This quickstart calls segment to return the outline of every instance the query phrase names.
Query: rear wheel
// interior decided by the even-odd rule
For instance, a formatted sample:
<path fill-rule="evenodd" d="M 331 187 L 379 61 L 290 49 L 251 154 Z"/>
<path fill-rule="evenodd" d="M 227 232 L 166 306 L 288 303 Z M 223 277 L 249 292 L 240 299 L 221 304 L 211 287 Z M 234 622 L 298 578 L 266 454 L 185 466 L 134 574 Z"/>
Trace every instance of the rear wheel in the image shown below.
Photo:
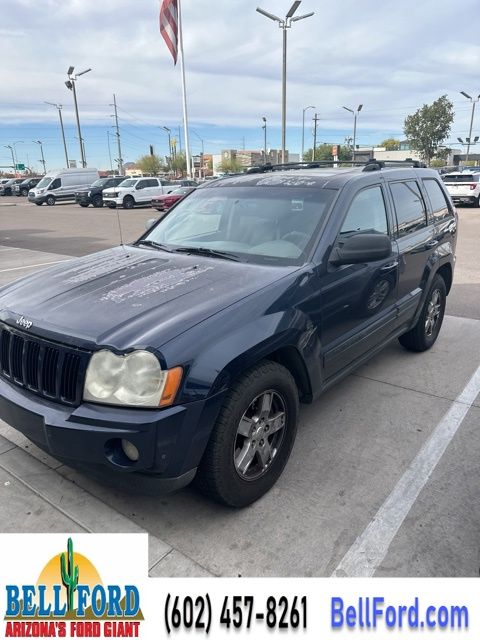
<path fill-rule="evenodd" d="M 123 208 L 126 209 L 133 209 L 135 205 L 135 201 L 133 197 L 131 196 L 126 196 L 123 201 Z"/>
<path fill-rule="evenodd" d="M 440 275 L 436 275 L 429 290 L 417 323 L 411 330 L 399 337 L 399 341 L 406 349 L 419 352 L 429 349 L 435 342 L 437 338 L 442 324 L 445 311 L 446 301 L 446 288 L 444 280 Z"/>
<path fill-rule="evenodd" d="M 50 206 L 54 206 L 55 204 L 55 197 L 52 195 L 48 195 L 45 200 L 47 205 Z"/>
<path fill-rule="evenodd" d="M 79 203 L 81 207 L 86 208 L 89 206 L 88 203 Z"/>
<path fill-rule="evenodd" d="M 298 391 L 294 380 L 289 371 L 278 363 L 266 361 L 247 372 L 233 384 L 226 397 L 197 473 L 196 484 L 203 493 L 219 502 L 231 507 L 245 507 L 260 498 L 273 486 L 281 474 L 290 455 L 296 435 L 298 410 Z"/>
<path fill-rule="evenodd" d="M 43 202 L 36 202 L 35 204 L 38 206 L 42 206 Z"/>

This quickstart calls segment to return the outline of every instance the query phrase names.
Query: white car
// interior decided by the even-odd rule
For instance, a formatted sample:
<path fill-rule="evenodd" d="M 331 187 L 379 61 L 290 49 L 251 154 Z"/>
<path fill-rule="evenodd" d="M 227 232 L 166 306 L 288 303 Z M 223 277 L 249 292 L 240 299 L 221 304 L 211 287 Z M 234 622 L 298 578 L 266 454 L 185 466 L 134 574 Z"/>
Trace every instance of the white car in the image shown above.
<path fill-rule="evenodd" d="M 462 172 L 454 172 L 441 176 L 446 188 L 455 204 L 461 204 L 470 203 L 477 207 L 480 207 L 480 173 L 476 171 L 464 171 Z"/>
<path fill-rule="evenodd" d="M 176 187 L 167 181 L 156 178 L 149 178 L 132 178 L 124 180 L 119 186 L 108 188 L 103 191 L 103 201 L 108 207 L 113 208 L 120 206 L 126 209 L 132 209 L 136 206 L 141 205 L 150 205 L 152 198 L 167 193 Z"/>

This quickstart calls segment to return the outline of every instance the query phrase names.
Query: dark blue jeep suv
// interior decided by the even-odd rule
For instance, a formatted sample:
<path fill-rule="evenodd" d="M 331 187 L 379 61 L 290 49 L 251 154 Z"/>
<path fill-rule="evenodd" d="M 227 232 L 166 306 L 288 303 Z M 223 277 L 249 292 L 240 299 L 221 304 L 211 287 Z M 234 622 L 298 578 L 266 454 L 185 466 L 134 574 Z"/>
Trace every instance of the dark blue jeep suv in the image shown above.
<path fill-rule="evenodd" d="M 432 346 L 439 333 L 453 276 L 457 225 L 456 213 L 436 171 L 415 167 L 397 168 L 370 161 L 365 167 L 329 168 L 300 166 L 230 177 L 201 187 L 181 201 L 133 245 L 119 247 L 61 264 L 0 289 L 0 417 L 54 456 L 70 464 L 116 474 L 119 478 L 154 482 L 169 491 L 195 481 L 204 492 L 227 505 L 242 507 L 256 500 L 274 485 L 288 460 L 295 439 L 299 402 L 308 402 L 396 338 L 408 349 L 421 352 Z"/>

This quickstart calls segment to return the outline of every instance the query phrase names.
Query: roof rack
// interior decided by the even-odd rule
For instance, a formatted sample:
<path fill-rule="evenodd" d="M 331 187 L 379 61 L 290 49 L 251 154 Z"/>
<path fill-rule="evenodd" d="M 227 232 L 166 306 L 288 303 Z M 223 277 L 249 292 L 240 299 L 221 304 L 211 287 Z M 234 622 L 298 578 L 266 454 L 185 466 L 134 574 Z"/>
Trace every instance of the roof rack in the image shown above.
<path fill-rule="evenodd" d="M 372 171 L 379 170 L 390 167 L 399 167 L 426 168 L 425 164 L 419 161 L 408 158 L 405 160 L 379 160 L 372 158 L 366 161 L 322 161 L 300 162 L 295 162 L 279 164 L 275 164 L 267 163 L 263 165 L 253 166 L 247 169 L 246 173 L 264 173 L 276 171 L 302 169 L 308 169 L 328 167 L 336 167 L 339 165 L 346 165 L 356 167 L 363 167 L 363 171 Z"/>

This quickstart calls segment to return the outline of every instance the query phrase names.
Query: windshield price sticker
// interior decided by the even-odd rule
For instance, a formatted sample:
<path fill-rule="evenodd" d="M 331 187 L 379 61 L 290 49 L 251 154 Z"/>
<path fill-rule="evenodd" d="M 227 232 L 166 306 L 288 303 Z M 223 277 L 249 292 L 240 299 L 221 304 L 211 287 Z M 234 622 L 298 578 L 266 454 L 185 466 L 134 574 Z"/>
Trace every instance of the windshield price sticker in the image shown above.
<path fill-rule="evenodd" d="M 0 638 L 143 638 L 150 640 L 205 638 L 246 638 L 261 640 L 278 636 L 284 638 L 337 638 L 344 637 L 379 638 L 444 637 L 478 638 L 480 633 L 480 582 L 469 579 L 334 578 L 163 577 L 164 570 L 182 572 L 182 562 L 177 568 L 163 548 L 155 554 L 160 545 L 153 545 L 148 556 L 148 534 L 0 534 Z"/>

